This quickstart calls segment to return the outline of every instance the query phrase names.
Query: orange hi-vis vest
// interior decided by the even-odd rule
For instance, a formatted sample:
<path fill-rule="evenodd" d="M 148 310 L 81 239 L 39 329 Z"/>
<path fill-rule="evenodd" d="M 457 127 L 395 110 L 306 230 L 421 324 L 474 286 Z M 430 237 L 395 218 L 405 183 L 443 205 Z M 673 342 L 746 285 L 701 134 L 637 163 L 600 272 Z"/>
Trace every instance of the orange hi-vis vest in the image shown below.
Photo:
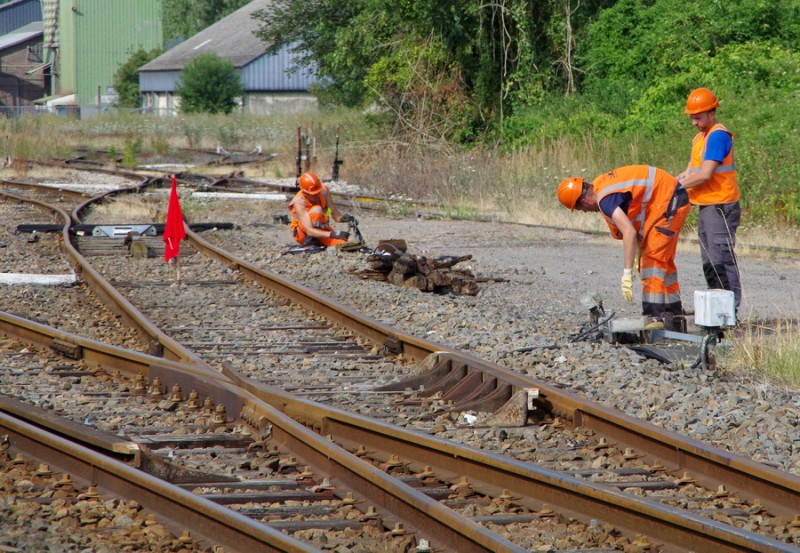
<path fill-rule="evenodd" d="M 643 240 L 649 233 L 655 224 L 665 217 L 678 184 L 677 179 L 665 171 L 655 167 L 643 165 L 631 165 L 615 169 L 596 178 L 592 183 L 593 188 L 597 196 L 598 204 L 606 196 L 613 193 L 631 193 L 632 199 L 627 211 L 627 215 L 637 232 L 639 241 Z M 603 213 L 604 218 L 614 238 L 621 240 L 623 236 L 621 232 L 611 219 Z"/>
<path fill-rule="evenodd" d="M 738 201 L 740 196 L 733 150 L 732 146 L 726 157 L 717 167 L 709 180 L 701 185 L 687 189 L 691 203 L 697 205 L 708 205 L 729 203 Z M 693 138 L 691 155 L 687 171 L 689 175 L 697 173 L 703 161 L 708 138 L 713 132 L 720 130 L 728 133 L 733 141 L 733 135 L 721 124 L 717 123 L 706 133 L 699 133 Z"/>
<path fill-rule="evenodd" d="M 330 223 L 331 209 L 328 207 L 329 203 L 329 190 L 323 185 L 321 193 L 316 196 L 318 203 L 312 201 L 312 197 L 306 196 L 302 190 L 298 192 L 290 202 L 288 207 L 292 215 L 291 225 L 290 230 L 295 236 L 297 227 L 301 227 L 300 221 L 296 218 L 295 207 L 296 203 L 303 203 L 309 212 L 317 205 L 321 206 L 322 216 L 313 218 L 312 223 L 315 227 L 324 230 L 330 230 Z"/>

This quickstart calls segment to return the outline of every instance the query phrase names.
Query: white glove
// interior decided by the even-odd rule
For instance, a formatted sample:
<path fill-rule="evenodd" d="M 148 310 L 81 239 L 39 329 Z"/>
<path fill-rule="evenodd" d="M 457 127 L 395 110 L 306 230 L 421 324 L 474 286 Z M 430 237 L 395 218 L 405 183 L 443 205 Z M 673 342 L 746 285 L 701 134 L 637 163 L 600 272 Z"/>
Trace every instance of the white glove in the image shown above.
<path fill-rule="evenodd" d="M 621 289 L 622 295 L 626 302 L 632 302 L 634 297 L 633 292 L 633 277 L 631 269 L 623 269 L 623 275 L 621 281 Z"/>

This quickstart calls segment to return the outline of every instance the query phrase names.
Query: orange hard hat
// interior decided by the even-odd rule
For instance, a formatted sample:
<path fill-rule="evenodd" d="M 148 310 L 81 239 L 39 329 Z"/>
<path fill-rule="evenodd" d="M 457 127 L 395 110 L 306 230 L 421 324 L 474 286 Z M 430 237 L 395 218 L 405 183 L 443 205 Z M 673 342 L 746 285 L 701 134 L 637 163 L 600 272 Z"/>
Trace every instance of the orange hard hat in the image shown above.
<path fill-rule="evenodd" d="M 316 174 L 312 172 L 307 172 L 299 177 L 298 182 L 299 187 L 305 192 L 312 195 L 320 193 L 322 189 L 322 182 Z"/>
<path fill-rule="evenodd" d="M 584 180 L 580 177 L 570 177 L 561 182 L 557 190 L 557 195 L 560 202 L 563 206 L 571 210 L 574 210 L 578 201 L 583 194 Z"/>
<path fill-rule="evenodd" d="M 684 113 L 690 115 L 702 113 L 713 109 L 719 106 L 719 103 L 716 97 L 712 91 L 706 88 L 697 88 L 690 93 L 686 102 L 686 108 Z"/>

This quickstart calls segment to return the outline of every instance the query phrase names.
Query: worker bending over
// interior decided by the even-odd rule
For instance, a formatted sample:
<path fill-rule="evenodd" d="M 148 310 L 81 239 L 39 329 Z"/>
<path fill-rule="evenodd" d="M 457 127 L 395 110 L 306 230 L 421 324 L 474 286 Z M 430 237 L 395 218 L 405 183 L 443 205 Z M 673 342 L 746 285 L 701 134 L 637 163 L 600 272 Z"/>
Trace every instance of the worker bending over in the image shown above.
<path fill-rule="evenodd" d="M 334 231 L 329 223 L 331 218 L 338 222 L 349 222 L 354 219 L 351 215 L 340 212 L 332 201 L 329 190 L 322 183 L 318 176 L 311 172 L 307 172 L 299 177 L 298 182 L 300 189 L 289 204 L 289 209 L 292 215 L 290 230 L 294 239 L 303 246 L 334 246 L 346 242 L 349 237 L 349 233 L 345 231 Z"/>
<path fill-rule="evenodd" d="M 661 320 L 667 330 L 679 330 L 679 322 L 673 322 L 674 316 L 683 314 L 675 257 L 679 233 L 690 208 L 688 194 L 673 175 L 658 168 L 642 165 L 619 167 L 600 176 L 590 183 L 579 177 L 571 177 L 561 182 L 557 191 L 558 200 L 568 209 L 589 212 L 601 212 L 614 238 L 623 241 L 623 271 L 621 286 L 622 296 L 628 303 L 633 300 L 634 265 L 638 255 L 643 290 L 642 301 L 642 314 Z"/>

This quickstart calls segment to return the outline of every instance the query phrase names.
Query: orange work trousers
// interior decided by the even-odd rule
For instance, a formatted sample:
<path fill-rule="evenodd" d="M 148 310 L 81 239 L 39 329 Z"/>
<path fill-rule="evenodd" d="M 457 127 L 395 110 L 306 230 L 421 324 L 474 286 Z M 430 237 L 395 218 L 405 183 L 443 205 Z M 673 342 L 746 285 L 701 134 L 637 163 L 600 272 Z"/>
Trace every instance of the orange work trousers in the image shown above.
<path fill-rule="evenodd" d="M 293 237 L 299 245 L 303 245 L 320 244 L 325 246 L 332 247 L 346 242 L 346 240 L 329 238 L 329 237 L 309 237 L 297 218 L 292 218 L 291 230 Z M 331 230 L 328 217 L 327 218 L 321 206 L 314 206 L 308 211 L 313 227 L 324 230 Z"/>
<path fill-rule="evenodd" d="M 663 319 L 665 314 L 678 315 L 683 313 L 678 276 L 675 258 L 680 230 L 691 207 L 689 203 L 678 208 L 670 218 L 665 217 L 658 221 L 644 238 L 641 245 L 640 272 L 643 290 L 642 299 L 642 314 Z"/>

